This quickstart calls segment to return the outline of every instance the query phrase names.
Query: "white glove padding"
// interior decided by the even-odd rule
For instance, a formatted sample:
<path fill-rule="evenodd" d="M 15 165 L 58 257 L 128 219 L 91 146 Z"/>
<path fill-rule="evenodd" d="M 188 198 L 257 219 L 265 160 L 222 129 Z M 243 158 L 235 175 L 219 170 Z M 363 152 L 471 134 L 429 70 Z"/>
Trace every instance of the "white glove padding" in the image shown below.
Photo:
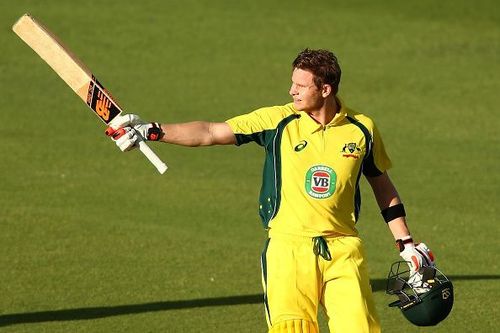
<path fill-rule="evenodd" d="M 404 251 L 400 252 L 400 256 L 407 262 L 410 269 L 410 276 L 408 282 L 418 293 L 426 292 L 430 289 L 426 282 L 422 280 L 423 274 L 418 271 L 423 267 L 428 266 L 434 267 L 434 257 L 432 253 L 428 247 L 424 243 L 420 243 L 415 246 L 412 244 L 405 244 Z"/>
<path fill-rule="evenodd" d="M 116 144 L 120 149 L 122 151 L 127 151 L 135 148 L 140 140 L 145 140 L 156 141 L 160 139 L 163 134 L 160 123 L 148 123 L 143 121 L 138 115 L 132 114 L 126 114 L 124 115 L 120 115 L 114 118 L 109 124 L 106 134 L 112 137 Z"/>
<path fill-rule="evenodd" d="M 421 267 L 428 266 L 434 266 L 434 258 L 432 253 L 428 247 L 424 243 L 420 243 L 415 246 L 412 244 L 405 244 L 404 251 L 400 252 L 400 256 L 407 262 L 409 266 L 412 271 L 418 271 Z"/>
<path fill-rule="evenodd" d="M 119 135 L 117 139 L 113 139 L 118 147 L 122 152 L 128 151 L 133 149 L 136 148 L 139 141 L 143 139 L 138 136 L 138 135 L 134 128 L 130 127 L 125 127 L 120 130 L 123 134 Z"/>
<path fill-rule="evenodd" d="M 124 127 L 128 126 L 132 127 L 136 125 L 142 124 L 146 124 L 138 115 L 132 114 L 127 114 L 123 115 L 119 115 L 117 116 L 108 124 L 112 129 L 117 130 Z"/>

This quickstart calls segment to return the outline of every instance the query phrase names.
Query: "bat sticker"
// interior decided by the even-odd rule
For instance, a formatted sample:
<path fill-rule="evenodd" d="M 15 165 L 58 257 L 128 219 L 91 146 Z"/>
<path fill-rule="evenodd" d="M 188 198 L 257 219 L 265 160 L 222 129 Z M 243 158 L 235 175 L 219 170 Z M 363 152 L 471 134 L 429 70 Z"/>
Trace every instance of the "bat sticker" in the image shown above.
<path fill-rule="evenodd" d="M 111 97 L 104 87 L 97 80 L 93 75 L 90 83 L 87 98 L 87 103 L 92 110 L 96 113 L 99 118 L 107 124 L 118 115 L 122 112 L 121 111 L 115 102 L 111 98 Z"/>

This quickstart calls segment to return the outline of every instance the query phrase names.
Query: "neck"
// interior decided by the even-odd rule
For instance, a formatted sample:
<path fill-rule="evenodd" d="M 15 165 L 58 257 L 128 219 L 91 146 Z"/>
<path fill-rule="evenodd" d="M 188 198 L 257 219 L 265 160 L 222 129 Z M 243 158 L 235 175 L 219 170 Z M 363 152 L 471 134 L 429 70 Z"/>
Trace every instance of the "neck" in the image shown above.
<path fill-rule="evenodd" d="M 324 126 L 332 121 L 336 114 L 340 110 L 340 105 L 336 98 L 328 98 L 322 106 L 316 110 L 310 111 L 309 114 L 314 120 Z"/>

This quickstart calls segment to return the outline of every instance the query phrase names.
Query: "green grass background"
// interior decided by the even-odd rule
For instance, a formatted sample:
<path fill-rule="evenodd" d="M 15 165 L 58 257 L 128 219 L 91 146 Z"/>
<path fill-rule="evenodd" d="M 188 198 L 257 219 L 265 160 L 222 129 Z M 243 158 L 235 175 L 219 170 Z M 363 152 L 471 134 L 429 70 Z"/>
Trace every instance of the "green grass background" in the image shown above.
<path fill-rule="evenodd" d="M 24 12 L 31 12 L 63 39 L 117 98 L 128 112 L 138 113 L 145 119 L 175 122 L 201 119 L 219 121 L 264 106 L 289 102 L 290 62 L 305 47 L 333 49 L 339 57 L 343 70 L 340 94 L 350 106 L 372 116 L 377 122 L 395 166 L 390 173 L 406 205 L 413 235 L 433 248 L 439 265 L 454 280 L 456 300 L 452 315 L 437 327 L 421 329 L 409 325 L 398 311 L 386 306 L 393 299 L 384 293 L 384 281 L 390 264 L 399 258 L 365 181 L 362 217 L 358 225 L 366 246 L 377 306 L 385 332 L 498 332 L 500 289 L 498 195 L 499 186 L 500 6 L 496 0 L 398 1 L 230 1 L 214 0 L 154 1 L 64 1 L 0 1 L 0 332 L 265 332 L 264 311 L 258 296 L 261 292 L 259 257 L 265 236 L 258 219 L 257 204 L 263 153 L 257 146 L 233 147 L 187 148 L 164 145 L 151 145 L 171 168 L 161 177 L 139 152 L 121 154 L 103 133 L 104 127 L 42 60 L 13 34 L 10 27 Z M 327 328 L 321 316 L 323 332 Z"/>

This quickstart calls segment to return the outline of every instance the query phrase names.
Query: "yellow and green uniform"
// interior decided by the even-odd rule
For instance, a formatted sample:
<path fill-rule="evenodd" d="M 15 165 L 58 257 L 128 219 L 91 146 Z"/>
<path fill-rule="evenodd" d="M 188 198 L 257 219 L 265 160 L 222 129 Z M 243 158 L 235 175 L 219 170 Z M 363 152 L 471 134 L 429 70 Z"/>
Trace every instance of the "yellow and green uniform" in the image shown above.
<path fill-rule="evenodd" d="M 270 280 L 279 277 L 281 286 L 286 286 L 278 272 L 271 277 L 269 273 L 275 265 L 279 265 L 279 259 L 272 264 L 268 259 L 276 256 L 279 251 L 288 252 L 293 251 L 273 244 L 273 238 L 277 243 L 313 246 L 312 241 L 321 238 L 320 242 L 332 252 L 332 241 L 344 237 L 353 237 L 358 240 L 355 225 L 359 217 L 361 199 L 359 188 L 360 177 L 363 172 L 367 176 L 378 176 L 391 166 L 379 133 L 371 119 L 348 108 L 339 100 L 341 107 L 331 122 L 325 126 L 318 123 L 306 113 L 295 109 L 292 103 L 286 105 L 262 108 L 248 114 L 238 116 L 227 121 L 237 139 L 237 145 L 254 142 L 264 147 L 266 152 L 260 198 L 259 213 L 265 228 L 269 230 L 270 240 L 263 255 L 263 269 L 266 304 L 270 326 L 274 325 L 273 318 L 280 321 L 284 320 L 303 319 L 307 315 L 298 313 L 292 316 L 273 315 L 273 302 L 278 309 L 280 299 L 285 298 L 285 291 L 275 296 L 276 302 L 271 301 L 271 286 L 279 284 Z M 320 274 L 312 284 L 320 286 L 306 288 L 311 290 L 311 297 L 317 299 L 306 319 L 314 322 L 314 308 L 320 302 L 325 303 L 318 291 L 324 290 L 325 276 Z M 333 259 L 328 262 L 340 264 L 336 254 L 345 251 L 340 248 L 336 253 L 332 253 Z M 274 313 L 293 313 L 292 308 L 287 311 L 286 307 Z M 363 261 L 361 256 L 358 266 L 365 271 Z M 364 284 L 369 283 L 368 276 L 363 274 Z M 349 269 L 350 274 L 361 274 Z M 357 251 L 362 251 L 361 242 Z M 272 248 L 275 252 L 269 253 Z"/>
<path fill-rule="evenodd" d="M 379 175 L 390 167 L 391 163 L 386 153 L 378 131 L 369 117 L 354 112 L 343 105 L 332 121 L 324 127 L 316 122 L 306 113 L 295 110 L 292 103 L 287 105 L 264 108 L 231 119 L 227 121 L 236 136 L 238 145 L 253 141 L 265 147 L 266 155 L 260 199 L 260 213 L 264 226 L 270 230 L 303 236 L 357 235 L 355 224 L 358 218 L 361 199 L 359 189 L 360 176 L 362 171 L 369 176 Z"/>

